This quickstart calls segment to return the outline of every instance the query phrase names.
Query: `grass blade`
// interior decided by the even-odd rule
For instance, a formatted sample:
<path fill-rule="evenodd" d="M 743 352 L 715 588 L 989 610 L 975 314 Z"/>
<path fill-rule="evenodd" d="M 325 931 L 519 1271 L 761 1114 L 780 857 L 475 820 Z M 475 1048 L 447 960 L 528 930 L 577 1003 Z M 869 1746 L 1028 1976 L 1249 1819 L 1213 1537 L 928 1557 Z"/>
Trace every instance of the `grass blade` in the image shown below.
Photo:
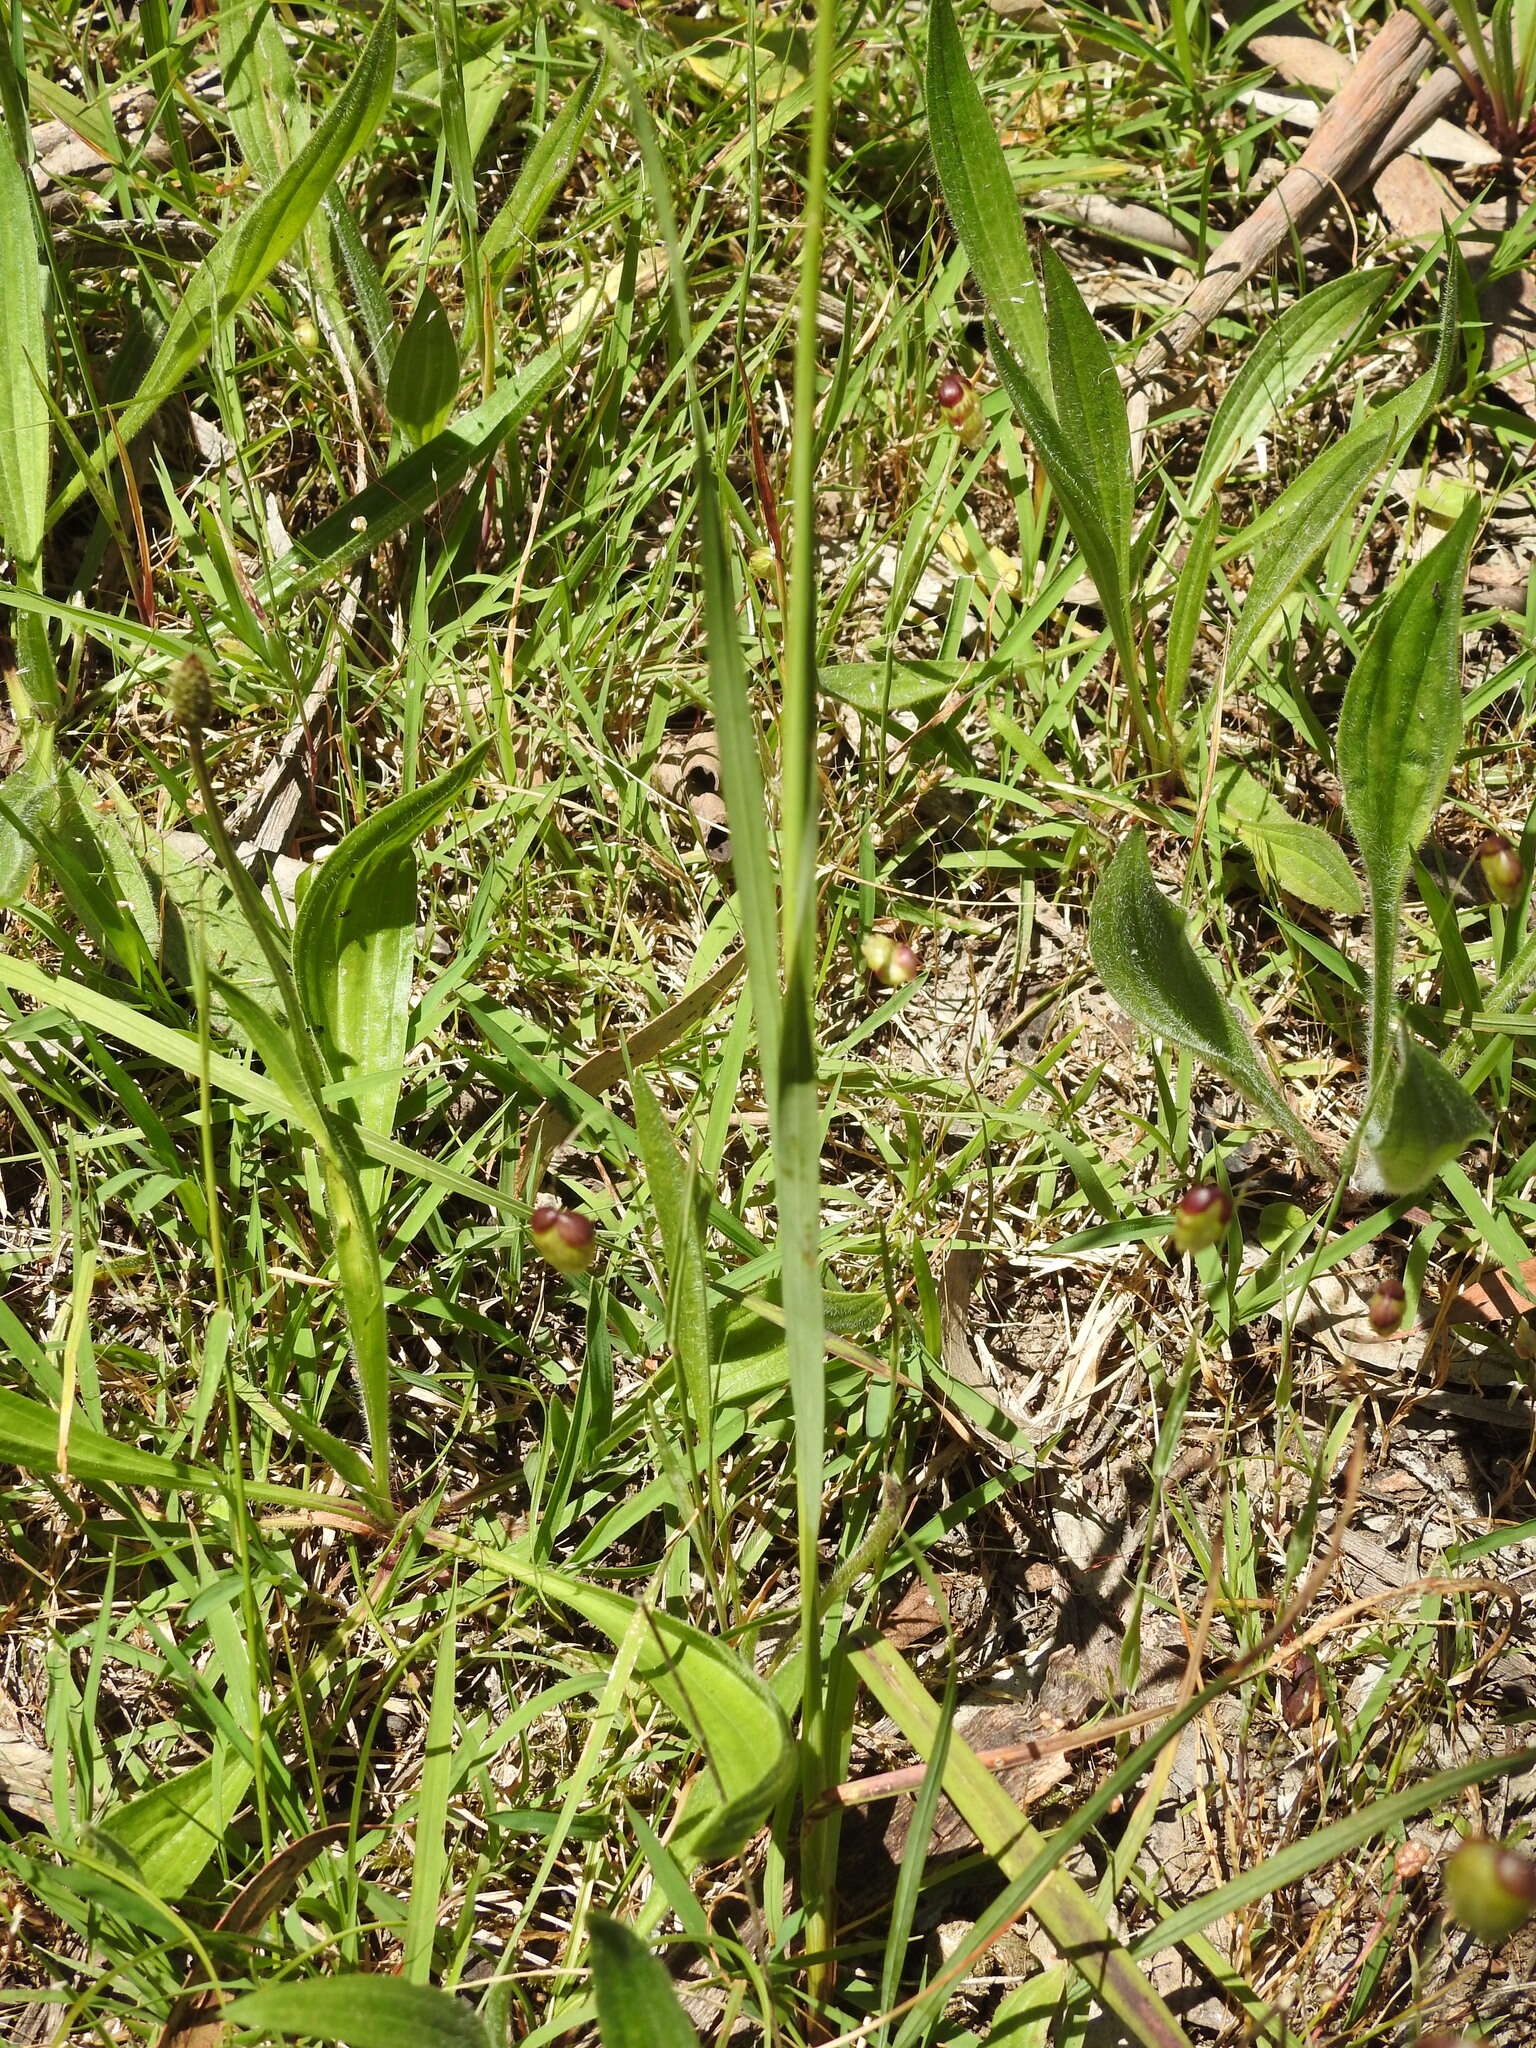
<path fill-rule="evenodd" d="M 512 191 L 491 222 L 481 241 L 481 259 L 498 288 L 503 288 L 526 260 L 542 222 L 573 167 L 607 81 L 607 63 L 602 61 L 565 103 L 556 117 L 534 143 L 518 173 Z"/>

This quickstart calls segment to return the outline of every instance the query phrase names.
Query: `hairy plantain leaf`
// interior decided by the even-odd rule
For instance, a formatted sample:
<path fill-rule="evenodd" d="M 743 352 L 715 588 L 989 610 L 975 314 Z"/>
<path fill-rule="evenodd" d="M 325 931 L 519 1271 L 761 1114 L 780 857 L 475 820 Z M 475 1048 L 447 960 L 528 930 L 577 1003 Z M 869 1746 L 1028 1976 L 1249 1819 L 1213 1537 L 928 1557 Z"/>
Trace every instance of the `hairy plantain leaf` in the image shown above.
<path fill-rule="evenodd" d="M 680 2005 L 668 1971 L 629 1927 L 604 1915 L 592 1915 L 590 1940 L 594 1991 L 601 2048 L 699 2048 L 699 2037 Z"/>
<path fill-rule="evenodd" d="M 1161 1038 L 1192 1051 L 1233 1086 L 1314 1165 L 1329 1171 L 1328 1159 L 1292 1110 L 1233 1008 L 1222 997 L 1208 967 L 1190 941 L 1182 914 L 1153 881 L 1144 835 L 1138 830 L 1122 845 L 1102 877 L 1090 918 L 1090 947 L 1094 965 L 1109 995 L 1133 1020 Z"/>
<path fill-rule="evenodd" d="M 1489 1130 L 1485 1117 L 1471 1095 L 1397 1019 L 1390 1032 L 1390 1067 L 1361 1135 L 1366 1179 L 1387 1196 L 1411 1195 L 1426 1185 L 1438 1171 Z"/>
<path fill-rule="evenodd" d="M 1447 535 L 1403 576 L 1378 609 L 1375 623 L 1345 691 L 1336 741 L 1336 756 L 1346 812 L 1367 880 L 1372 928 L 1372 973 L 1369 1080 L 1374 1089 L 1385 1067 L 1401 901 L 1412 860 L 1444 794 L 1460 741 L 1462 722 L 1460 671 L 1461 601 L 1466 567 L 1481 507 L 1474 498 Z"/>

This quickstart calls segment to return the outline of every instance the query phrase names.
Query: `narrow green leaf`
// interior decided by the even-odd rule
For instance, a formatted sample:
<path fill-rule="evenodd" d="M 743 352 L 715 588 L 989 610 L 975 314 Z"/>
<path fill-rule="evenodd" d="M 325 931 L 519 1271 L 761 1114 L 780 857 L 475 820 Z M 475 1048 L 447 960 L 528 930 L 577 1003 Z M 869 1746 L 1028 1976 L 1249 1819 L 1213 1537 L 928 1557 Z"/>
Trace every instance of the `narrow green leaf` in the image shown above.
<path fill-rule="evenodd" d="M 1205 506 L 1228 471 L 1254 444 L 1306 384 L 1312 373 L 1355 327 L 1373 312 L 1391 288 L 1395 273 L 1383 268 L 1349 273 L 1325 283 L 1296 301 L 1265 329 L 1241 363 L 1213 416 L 1188 500 L 1191 516 Z"/>
<path fill-rule="evenodd" d="M 854 1652 L 853 1664 L 875 1697 L 921 1755 L 931 1758 L 942 1751 L 943 1789 L 1005 1875 L 1028 1900 L 1028 1908 L 1059 1949 L 1089 1982 L 1095 1996 L 1121 2019 L 1140 2048 L 1190 2048 L 1189 2039 L 1170 2010 L 1117 1941 L 1096 1905 L 1052 1852 L 1052 1839 L 1038 1831 L 959 1734 L 951 1729 L 941 1739 L 939 1710 L 898 1651 L 886 1640 Z M 1036 1874 L 1026 1890 L 1017 1880 L 1032 1866 Z"/>
<path fill-rule="evenodd" d="M 318 869 L 300 904 L 293 937 L 293 969 L 302 1002 L 335 1079 L 352 1084 L 348 1111 L 360 1122 L 385 1133 L 392 1127 L 407 1052 L 417 923 L 415 841 L 440 822 L 477 777 L 491 743 L 483 741 L 431 782 L 393 800 L 352 829 Z"/>
<path fill-rule="evenodd" d="M 1370 899 L 1373 962 L 1369 1076 L 1374 1088 L 1386 1058 L 1401 904 L 1411 862 L 1439 806 L 1459 747 L 1462 725 L 1460 666 L 1461 607 L 1466 568 L 1482 505 L 1474 498 L 1450 532 L 1400 579 L 1379 607 L 1367 642 L 1346 688 L 1336 738 L 1336 757 L 1348 822 L 1359 850 Z"/>
<path fill-rule="evenodd" d="M 1472 1142 L 1489 1134 L 1487 1120 L 1470 1094 L 1397 1019 L 1390 1031 L 1390 1066 L 1380 1082 L 1377 1101 L 1362 1130 L 1362 1148 L 1368 1180 L 1391 1198 L 1416 1193 Z"/>
<path fill-rule="evenodd" d="M 1120 592 L 1129 591 L 1129 559 L 1134 493 L 1131 444 L 1127 406 L 1109 349 L 1070 272 L 1047 241 L 1040 246 L 1041 284 L 1045 302 L 1051 387 L 1057 421 L 1067 446 L 1077 451 L 1079 472 L 1093 501 L 1115 557 Z"/>
<path fill-rule="evenodd" d="M 387 385 L 386 401 L 392 418 L 417 441 L 424 441 L 443 427 L 457 395 L 460 378 L 459 350 L 448 315 L 436 293 L 426 286 L 395 351 Z"/>
<path fill-rule="evenodd" d="M 97 1430 L 73 1416 L 65 1439 L 68 1475 L 90 1484 L 209 1493 L 220 1483 L 212 1472 L 137 1449 Z M 60 1421 L 58 1412 L 45 1404 L 8 1390 L 0 1390 L 0 1460 L 41 1476 L 59 1473 Z"/>
<path fill-rule="evenodd" d="M 1259 520 L 1236 537 L 1228 553 L 1253 555 L 1252 581 L 1229 643 L 1227 670 L 1229 679 L 1236 680 L 1249 658 L 1261 652 L 1275 626 L 1281 605 L 1347 519 L 1357 510 L 1373 478 L 1383 466 L 1393 439 L 1392 423 L 1378 424 L 1373 420 L 1351 430 L 1338 445 L 1316 458 L 1283 495 L 1284 515 L 1272 521 L 1273 508 L 1262 516 L 1264 547 L 1258 548 Z"/>
<path fill-rule="evenodd" d="M 1116 638 L 1130 640 L 1129 617 L 1124 603 L 1127 595 L 1126 569 L 1115 537 L 1105 524 L 1096 498 L 1093 477 L 1086 471 L 1082 451 L 1063 432 L 1050 405 L 998 333 L 991 335 L 993 361 L 1004 389 L 1026 430 L 1055 493 Z"/>
<path fill-rule="evenodd" d="M 491 2048 L 483 2026 L 467 2004 L 443 1991 L 376 1974 L 351 1974 L 288 1984 L 270 1985 L 229 2003 L 222 2017 L 233 2027 L 304 2036 L 350 2048 Z"/>
<path fill-rule="evenodd" d="M 520 169 L 510 194 L 491 222 L 482 239 L 480 256 L 500 289 L 522 267 L 551 204 L 571 172 L 607 80 L 606 58 L 566 100 L 558 115 L 535 141 Z"/>
<path fill-rule="evenodd" d="M 794 1771 L 794 1751 L 788 1727 L 774 1693 L 731 1648 L 664 1609 L 652 1607 L 644 1612 L 642 1645 L 635 1664 L 636 1677 L 663 1701 L 700 1749 L 703 1764 L 690 1786 L 685 1811 L 670 1839 L 672 1850 L 690 1866 L 734 1854 L 763 1821 Z M 487 1571 L 520 1583 L 552 1604 L 570 1609 L 621 1646 L 636 1618 L 636 1603 L 625 1596 L 536 1563 L 515 1552 L 456 1540 L 451 1550 Z"/>
<path fill-rule="evenodd" d="M 1045 389 L 1049 375 L 1046 320 L 1022 224 L 1019 201 L 997 134 L 969 70 L 950 0 L 930 0 L 926 95 L 930 144 L 946 205 L 994 325 L 1036 388 Z"/>
<path fill-rule="evenodd" d="M 1167 729 L 1176 733 L 1189 684 L 1200 628 L 1205 616 L 1205 601 L 1219 520 L 1219 507 L 1213 502 L 1191 530 L 1184 562 L 1180 566 L 1168 623 L 1162 681 L 1162 698 Z"/>
<path fill-rule="evenodd" d="M 1266 877 L 1287 893 L 1326 912 L 1353 916 L 1363 913 L 1364 903 L 1358 880 L 1341 846 L 1324 831 L 1294 818 L 1270 792 L 1240 765 L 1232 764 L 1219 773 L 1216 796 L 1224 826 L 1247 845 Z"/>
<path fill-rule="evenodd" d="M 206 351 L 216 330 L 234 316 L 293 246 L 348 160 L 371 137 L 387 104 L 393 80 L 395 44 L 395 0 L 385 0 L 377 22 L 357 66 L 302 149 L 276 182 L 220 239 L 206 262 L 196 271 L 170 321 L 137 395 L 121 412 L 117 430 L 94 459 L 101 474 L 178 387 L 182 379 Z M 54 524 L 86 489 L 86 478 L 78 472 L 49 509 L 48 524 Z"/>
<path fill-rule="evenodd" d="M 149 1890 L 169 1900 L 184 1896 L 228 1838 L 254 1774 L 250 1762 L 226 1750 L 157 1783 L 127 1802 L 102 1814 L 99 1828 L 130 1855 Z"/>
<path fill-rule="evenodd" d="M 1153 879 L 1144 835 L 1138 830 L 1120 847 L 1100 881 L 1090 917 L 1090 949 L 1096 971 L 1110 996 L 1133 1020 L 1166 1041 L 1192 1051 L 1234 1087 L 1315 1166 L 1329 1171 L 1326 1155 L 1296 1117 L 1232 1007 L 1221 996 L 1209 969 L 1190 941 L 1181 912 L 1160 892 Z"/>
<path fill-rule="evenodd" d="M 683 2010 L 666 1969 L 631 1929 L 603 1914 L 593 1914 L 590 1924 L 590 1947 L 599 2036 L 603 2048 L 699 2048 L 699 2037 Z"/>
<path fill-rule="evenodd" d="M 293 551 L 278 562 L 260 590 L 265 605 L 279 606 L 313 589 L 420 518 L 482 462 L 487 462 L 514 429 L 568 372 L 569 358 L 564 350 L 551 347 L 500 384 L 490 400 L 464 414 L 295 541 Z"/>
<path fill-rule="evenodd" d="M 687 1397 L 699 1471 L 707 1473 L 712 1468 L 715 1395 L 708 1280 L 701 1210 L 695 1178 L 680 1157 L 655 1096 L 644 1076 L 637 1072 L 630 1076 L 636 1128 L 646 1172 L 646 1185 L 660 1225 L 667 1270 L 667 1327 Z"/>
<path fill-rule="evenodd" d="M 434 1942 L 448 1878 L 447 1828 L 449 1799 L 452 1785 L 457 1662 L 456 1601 L 451 1590 L 439 1635 L 423 1760 L 416 1800 L 411 1885 L 403 1945 L 402 1976 L 411 1983 L 426 1984 L 430 1979 Z"/>
<path fill-rule="evenodd" d="M 0 542 L 23 576 L 31 577 L 39 562 L 45 528 L 49 474 L 50 416 L 44 393 L 50 377 L 45 311 L 47 278 L 37 240 L 35 195 L 9 136 L 0 138 L 0 289 L 5 315 L 0 327 Z"/>

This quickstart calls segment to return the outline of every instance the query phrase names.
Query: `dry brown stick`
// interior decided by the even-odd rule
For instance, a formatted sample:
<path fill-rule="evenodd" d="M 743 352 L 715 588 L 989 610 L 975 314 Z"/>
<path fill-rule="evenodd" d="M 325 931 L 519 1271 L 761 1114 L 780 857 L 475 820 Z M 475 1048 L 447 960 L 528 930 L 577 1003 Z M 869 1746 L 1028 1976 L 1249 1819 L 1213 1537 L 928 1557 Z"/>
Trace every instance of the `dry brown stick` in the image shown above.
<path fill-rule="evenodd" d="M 1411 102 L 1417 109 L 1416 82 L 1435 46 L 1414 12 L 1404 8 L 1377 35 L 1345 85 L 1330 99 L 1303 155 L 1244 222 L 1224 239 L 1178 314 L 1142 349 L 1136 364 L 1137 379 L 1151 378 L 1188 347 L 1248 279 L 1261 269 L 1290 234 L 1304 231 L 1329 203 L 1358 184 L 1370 168 L 1382 143 L 1395 138 L 1395 150 L 1405 146 L 1402 117 Z M 1447 11 L 1447 0 L 1440 0 L 1425 11 L 1442 17 Z"/>

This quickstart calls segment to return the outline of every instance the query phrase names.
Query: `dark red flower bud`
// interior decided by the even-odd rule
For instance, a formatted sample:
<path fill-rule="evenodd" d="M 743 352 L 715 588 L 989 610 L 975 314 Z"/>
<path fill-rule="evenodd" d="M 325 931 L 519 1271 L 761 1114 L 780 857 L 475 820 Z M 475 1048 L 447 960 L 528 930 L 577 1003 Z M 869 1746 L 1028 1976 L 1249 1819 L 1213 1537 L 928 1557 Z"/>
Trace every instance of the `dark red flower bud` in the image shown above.
<path fill-rule="evenodd" d="M 976 448 L 981 438 L 983 421 L 974 390 L 968 381 L 957 373 L 949 372 L 940 378 L 935 390 L 936 401 L 946 421 L 966 448 Z"/>
<path fill-rule="evenodd" d="M 1171 1219 L 1171 1233 L 1174 1250 L 1181 1255 L 1200 1251 L 1216 1244 L 1224 1235 L 1233 1215 L 1232 1197 L 1222 1188 L 1214 1183 L 1198 1183 L 1186 1188 L 1174 1206 Z"/>
<path fill-rule="evenodd" d="M 1490 834 L 1482 841 L 1479 851 L 1479 862 L 1490 896 L 1503 907 L 1510 907 L 1519 895 L 1524 879 L 1523 865 L 1510 841 L 1501 834 Z"/>
<path fill-rule="evenodd" d="M 545 1201 L 536 1206 L 530 1219 L 530 1235 L 535 1249 L 543 1259 L 562 1273 L 573 1274 L 588 1271 L 596 1260 L 597 1251 L 595 1227 L 589 1217 Z"/>
<path fill-rule="evenodd" d="M 1386 1276 L 1380 1280 L 1369 1301 L 1367 1315 L 1372 1328 L 1380 1337 L 1395 1336 L 1402 1326 L 1406 1310 L 1406 1291 L 1402 1282 L 1394 1276 Z"/>
<path fill-rule="evenodd" d="M 1500 1945 L 1525 1924 L 1536 1910 L 1536 1862 L 1485 1837 L 1468 1837 L 1450 1856 L 1443 1869 L 1444 1896 L 1452 1917 L 1478 1940 L 1491 1947 Z"/>
<path fill-rule="evenodd" d="M 1296 1657 L 1280 1681 L 1278 1696 L 1281 1714 L 1288 1727 L 1296 1729 L 1310 1725 L 1321 1711 L 1322 1693 L 1321 1679 L 1317 1663 L 1310 1653 L 1303 1652 Z"/>

